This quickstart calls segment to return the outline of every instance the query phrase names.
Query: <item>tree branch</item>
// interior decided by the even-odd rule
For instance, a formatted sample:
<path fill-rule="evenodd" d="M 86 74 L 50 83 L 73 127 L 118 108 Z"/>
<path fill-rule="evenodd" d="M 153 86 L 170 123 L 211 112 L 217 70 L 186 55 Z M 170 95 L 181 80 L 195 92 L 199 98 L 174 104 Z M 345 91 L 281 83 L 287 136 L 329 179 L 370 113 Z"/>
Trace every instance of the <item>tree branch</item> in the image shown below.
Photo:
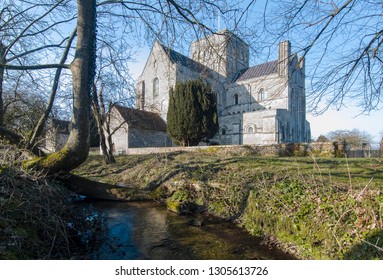
<path fill-rule="evenodd" d="M 46 12 L 41 16 L 32 21 L 14 40 L 8 45 L 6 50 L 4 54 L 3 53 L 3 57 L 4 59 L 7 55 L 9 51 L 13 46 L 25 33 L 28 29 L 47 15 L 60 5 L 64 0 L 60 0 L 52 7 Z"/>
<path fill-rule="evenodd" d="M 34 65 L 17 65 L 1 64 L 0 62 L 0 68 L 2 68 L 10 70 L 34 70 L 49 69 L 62 68 L 66 69 L 70 69 L 70 65 L 66 64 L 52 64 Z"/>
<path fill-rule="evenodd" d="M 56 71 L 51 91 L 49 100 L 47 106 L 45 110 L 31 134 L 28 141 L 28 148 L 34 146 L 37 139 L 41 134 L 44 128 L 46 120 L 47 120 L 50 113 L 52 109 L 57 91 L 60 77 L 61 75 L 62 68 L 58 68 Z M 72 43 L 77 33 L 77 27 L 72 33 L 70 36 L 68 41 L 64 52 L 61 59 L 60 64 L 64 64 L 67 59 Z"/>

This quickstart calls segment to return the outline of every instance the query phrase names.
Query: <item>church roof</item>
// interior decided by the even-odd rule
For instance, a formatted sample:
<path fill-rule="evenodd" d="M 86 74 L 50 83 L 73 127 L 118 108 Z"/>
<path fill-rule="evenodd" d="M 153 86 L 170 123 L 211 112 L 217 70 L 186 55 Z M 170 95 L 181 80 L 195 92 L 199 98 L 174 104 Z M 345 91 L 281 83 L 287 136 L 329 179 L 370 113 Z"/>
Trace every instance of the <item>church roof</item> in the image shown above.
<path fill-rule="evenodd" d="M 257 65 L 251 67 L 244 70 L 238 74 L 236 80 L 235 78 L 235 82 L 243 81 L 246 80 L 250 79 L 269 75 L 275 73 L 277 73 L 278 69 L 278 61 L 276 60 Z"/>
<path fill-rule="evenodd" d="M 148 130 L 161 131 L 166 132 L 166 124 L 164 120 L 157 114 L 152 112 L 145 111 L 137 109 L 129 108 L 117 105 L 113 106 L 120 114 L 124 119 L 130 128 L 135 128 L 144 130 Z"/>
<path fill-rule="evenodd" d="M 169 57 L 172 63 L 175 63 L 186 67 L 194 71 L 199 73 L 207 69 L 207 67 L 196 61 L 191 59 L 188 57 L 177 52 L 172 49 L 165 46 L 161 44 L 161 46 Z"/>

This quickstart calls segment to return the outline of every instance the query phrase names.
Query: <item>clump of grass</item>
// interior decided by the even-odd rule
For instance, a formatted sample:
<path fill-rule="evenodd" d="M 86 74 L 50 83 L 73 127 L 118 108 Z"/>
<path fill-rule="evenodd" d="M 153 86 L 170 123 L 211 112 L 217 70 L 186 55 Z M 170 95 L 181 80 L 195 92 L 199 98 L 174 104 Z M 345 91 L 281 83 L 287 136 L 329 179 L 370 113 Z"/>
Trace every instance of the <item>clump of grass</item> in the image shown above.
<path fill-rule="evenodd" d="M 10 148 L 5 148 L 0 153 L 0 259 L 61 259 L 80 258 L 91 250 L 91 243 L 84 239 L 84 233 L 89 232 L 96 234 L 100 227 L 100 220 L 94 219 L 86 219 L 89 215 L 88 210 L 81 211 L 68 201 L 71 193 L 53 179 L 42 173 L 26 173 L 20 166 L 24 159 L 20 152 Z"/>

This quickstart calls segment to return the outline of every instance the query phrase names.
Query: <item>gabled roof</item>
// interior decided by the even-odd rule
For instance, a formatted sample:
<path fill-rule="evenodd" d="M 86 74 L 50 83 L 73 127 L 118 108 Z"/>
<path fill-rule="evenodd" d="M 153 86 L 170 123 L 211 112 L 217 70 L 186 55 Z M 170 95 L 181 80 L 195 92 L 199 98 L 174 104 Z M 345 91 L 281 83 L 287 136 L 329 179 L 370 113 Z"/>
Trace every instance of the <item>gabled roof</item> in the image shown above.
<path fill-rule="evenodd" d="M 137 109 L 129 108 L 117 105 L 113 107 L 118 111 L 130 128 L 135 128 L 144 130 L 148 130 L 161 131 L 166 132 L 166 123 L 158 114 L 150 112 Z"/>
<path fill-rule="evenodd" d="M 160 44 L 166 54 L 168 55 L 171 62 L 177 64 L 184 66 L 194 71 L 199 73 L 207 69 L 207 67 L 198 62 L 193 60 L 188 57 L 177 52 L 172 49 Z"/>
<path fill-rule="evenodd" d="M 246 69 L 239 73 L 238 72 L 237 78 L 233 80 L 236 82 L 247 80 L 250 79 L 269 75 L 275 73 L 277 73 L 278 69 L 278 61 L 276 60 L 257 65 L 251 67 Z"/>

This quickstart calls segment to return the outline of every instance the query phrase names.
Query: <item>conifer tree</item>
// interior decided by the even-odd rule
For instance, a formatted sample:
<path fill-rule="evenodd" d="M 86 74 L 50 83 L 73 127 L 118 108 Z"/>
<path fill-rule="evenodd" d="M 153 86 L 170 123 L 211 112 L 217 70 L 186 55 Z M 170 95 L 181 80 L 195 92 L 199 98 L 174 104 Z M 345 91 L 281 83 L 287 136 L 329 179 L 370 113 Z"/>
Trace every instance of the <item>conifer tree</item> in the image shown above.
<path fill-rule="evenodd" d="M 218 129 L 218 122 L 216 102 L 216 98 L 209 85 L 208 85 L 200 79 L 196 80 L 176 83 L 175 87 L 170 89 L 169 96 L 169 106 L 167 116 L 167 131 L 169 135 L 177 145 L 186 146 L 195 146 L 204 139 L 208 139 L 214 136 Z"/>

